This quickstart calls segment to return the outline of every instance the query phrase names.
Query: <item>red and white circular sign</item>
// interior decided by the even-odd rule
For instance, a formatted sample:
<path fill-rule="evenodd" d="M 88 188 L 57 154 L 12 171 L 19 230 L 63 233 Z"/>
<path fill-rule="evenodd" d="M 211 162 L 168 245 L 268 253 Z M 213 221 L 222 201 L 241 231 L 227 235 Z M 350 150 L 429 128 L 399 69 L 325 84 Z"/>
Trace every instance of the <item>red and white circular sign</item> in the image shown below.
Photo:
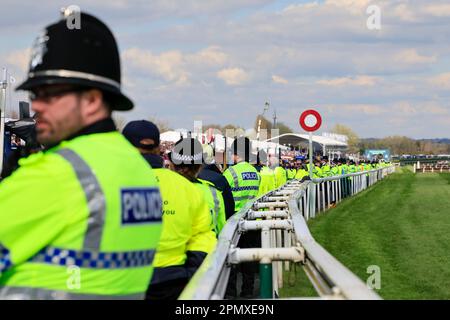
<path fill-rule="evenodd" d="M 308 132 L 312 132 L 317 131 L 320 127 L 322 123 L 322 119 L 320 115 L 317 111 L 311 109 L 303 112 L 300 117 L 299 120 L 300 125 L 304 130 Z M 309 116 L 315 117 L 316 121 L 314 125 L 310 126 L 306 123 L 306 118 Z"/>

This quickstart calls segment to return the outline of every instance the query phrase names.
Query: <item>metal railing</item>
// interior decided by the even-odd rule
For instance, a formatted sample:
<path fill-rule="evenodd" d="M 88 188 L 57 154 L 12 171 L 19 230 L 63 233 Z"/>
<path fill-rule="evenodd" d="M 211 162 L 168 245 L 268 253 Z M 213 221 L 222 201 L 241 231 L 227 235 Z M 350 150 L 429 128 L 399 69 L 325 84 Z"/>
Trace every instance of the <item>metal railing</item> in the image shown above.
<path fill-rule="evenodd" d="M 283 284 L 283 268 L 288 271 L 291 263 L 300 263 L 319 296 L 324 299 L 381 299 L 377 294 L 315 241 L 307 226 L 307 220 L 315 217 L 317 212 L 326 210 L 329 206 L 340 202 L 344 197 L 349 197 L 366 189 L 394 171 L 394 166 L 369 171 L 302 182 L 292 180 L 282 187 L 248 203 L 243 209 L 230 218 L 220 234 L 215 251 L 208 255 L 202 265 L 188 284 L 179 299 L 209 300 L 224 299 L 232 265 L 252 261 L 260 261 L 260 298 L 275 298 Z M 261 248 L 249 248 L 243 249 L 237 247 L 241 234 L 250 230 L 261 230 Z"/>

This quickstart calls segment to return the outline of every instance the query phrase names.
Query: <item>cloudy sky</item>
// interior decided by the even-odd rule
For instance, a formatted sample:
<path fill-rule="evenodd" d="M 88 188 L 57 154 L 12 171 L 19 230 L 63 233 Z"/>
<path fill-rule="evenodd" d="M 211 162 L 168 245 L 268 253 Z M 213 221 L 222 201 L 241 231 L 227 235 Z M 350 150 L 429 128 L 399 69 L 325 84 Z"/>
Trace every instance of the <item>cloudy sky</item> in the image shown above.
<path fill-rule="evenodd" d="M 323 132 L 339 123 L 349 126 L 362 137 L 381 137 L 389 135 L 405 135 L 415 138 L 450 137 L 450 2 L 443 0 L 327 0 L 323 1 L 221 0 L 115 0 L 106 1 L 94 0 L 71 2 L 56 1 L 0 0 L 2 17 L 0 21 L 0 66 L 6 66 L 18 83 L 25 77 L 29 58 L 29 48 L 39 31 L 58 18 L 58 8 L 72 4 L 103 19 L 116 35 L 121 53 L 124 91 L 136 102 L 135 111 L 119 114 L 128 120 L 155 117 L 167 121 L 171 127 L 193 128 L 194 120 L 225 125 L 232 122 L 246 128 L 252 127 L 257 114 L 262 112 L 266 100 L 270 102 L 269 118 L 275 109 L 279 120 L 300 131 L 297 118 L 306 108 L 315 108 L 323 114 Z M 371 4 L 381 8 L 381 30 L 369 30 L 366 23 L 370 15 L 366 11 Z M 24 95 L 12 94 L 8 101 L 14 105 Z"/>

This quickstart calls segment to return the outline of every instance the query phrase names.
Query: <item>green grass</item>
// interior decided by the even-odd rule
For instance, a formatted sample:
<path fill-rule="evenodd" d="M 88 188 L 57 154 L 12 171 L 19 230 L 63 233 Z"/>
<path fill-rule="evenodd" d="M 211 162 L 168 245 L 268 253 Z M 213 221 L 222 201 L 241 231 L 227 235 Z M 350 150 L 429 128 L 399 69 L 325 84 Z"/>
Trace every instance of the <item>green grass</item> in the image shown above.
<path fill-rule="evenodd" d="M 375 264 L 381 268 L 381 289 L 377 292 L 385 299 L 450 299 L 450 174 L 429 173 L 416 175 L 406 168 L 402 169 L 369 189 L 350 199 L 346 199 L 335 208 L 330 210 L 308 223 L 315 240 L 364 281 L 368 278 L 367 267 Z M 285 273 L 285 279 L 296 279 L 286 283 L 280 294 L 284 296 L 311 296 L 313 291 L 300 271 Z"/>

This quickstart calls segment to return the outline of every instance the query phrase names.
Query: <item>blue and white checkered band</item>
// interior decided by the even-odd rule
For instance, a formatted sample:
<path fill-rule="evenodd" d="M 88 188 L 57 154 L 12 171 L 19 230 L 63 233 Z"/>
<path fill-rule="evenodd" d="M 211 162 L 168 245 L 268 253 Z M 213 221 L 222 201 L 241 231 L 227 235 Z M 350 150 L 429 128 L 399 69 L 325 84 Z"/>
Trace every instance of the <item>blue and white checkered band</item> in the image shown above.
<path fill-rule="evenodd" d="M 9 250 L 0 244 L 0 274 L 5 270 L 9 268 L 12 264 Z"/>
<path fill-rule="evenodd" d="M 49 40 L 49 36 L 47 34 L 47 30 L 43 30 L 38 36 L 35 40 L 33 44 L 30 63 L 30 71 L 35 69 L 38 65 L 42 64 L 44 55 L 47 51 L 47 41 Z"/>
<path fill-rule="evenodd" d="M 121 190 L 122 225 L 132 225 L 137 224 L 161 222 L 162 216 L 162 206 L 160 193 L 158 188 L 129 188 Z"/>
<path fill-rule="evenodd" d="M 35 263 L 40 263 L 63 266 L 71 266 L 75 265 L 83 268 L 106 269 L 116 269 L 137 267 L 148 266 L 152 264 L 156 250 L 150 250 L 115 252 L 103 252 L 84 250 L 76 250 L 53 247 L 44 248 L 28 261 Z"/>
<path fill-rule="evenodd" d="M 258 180 L 258 176 L 256 172 L 244 172 L 240 175 L 242 175 L 242 179 L 245 180 Z"/>
<path fill-rule="evenodd" d="M 174 152 L 173 152 L 171 157 L 174 162 L 182 163 L 201 162 L 203 154 L 202 153 L 198 153 L 192 156 L 193 155 L 182 155 L 178 153 Z"/>

